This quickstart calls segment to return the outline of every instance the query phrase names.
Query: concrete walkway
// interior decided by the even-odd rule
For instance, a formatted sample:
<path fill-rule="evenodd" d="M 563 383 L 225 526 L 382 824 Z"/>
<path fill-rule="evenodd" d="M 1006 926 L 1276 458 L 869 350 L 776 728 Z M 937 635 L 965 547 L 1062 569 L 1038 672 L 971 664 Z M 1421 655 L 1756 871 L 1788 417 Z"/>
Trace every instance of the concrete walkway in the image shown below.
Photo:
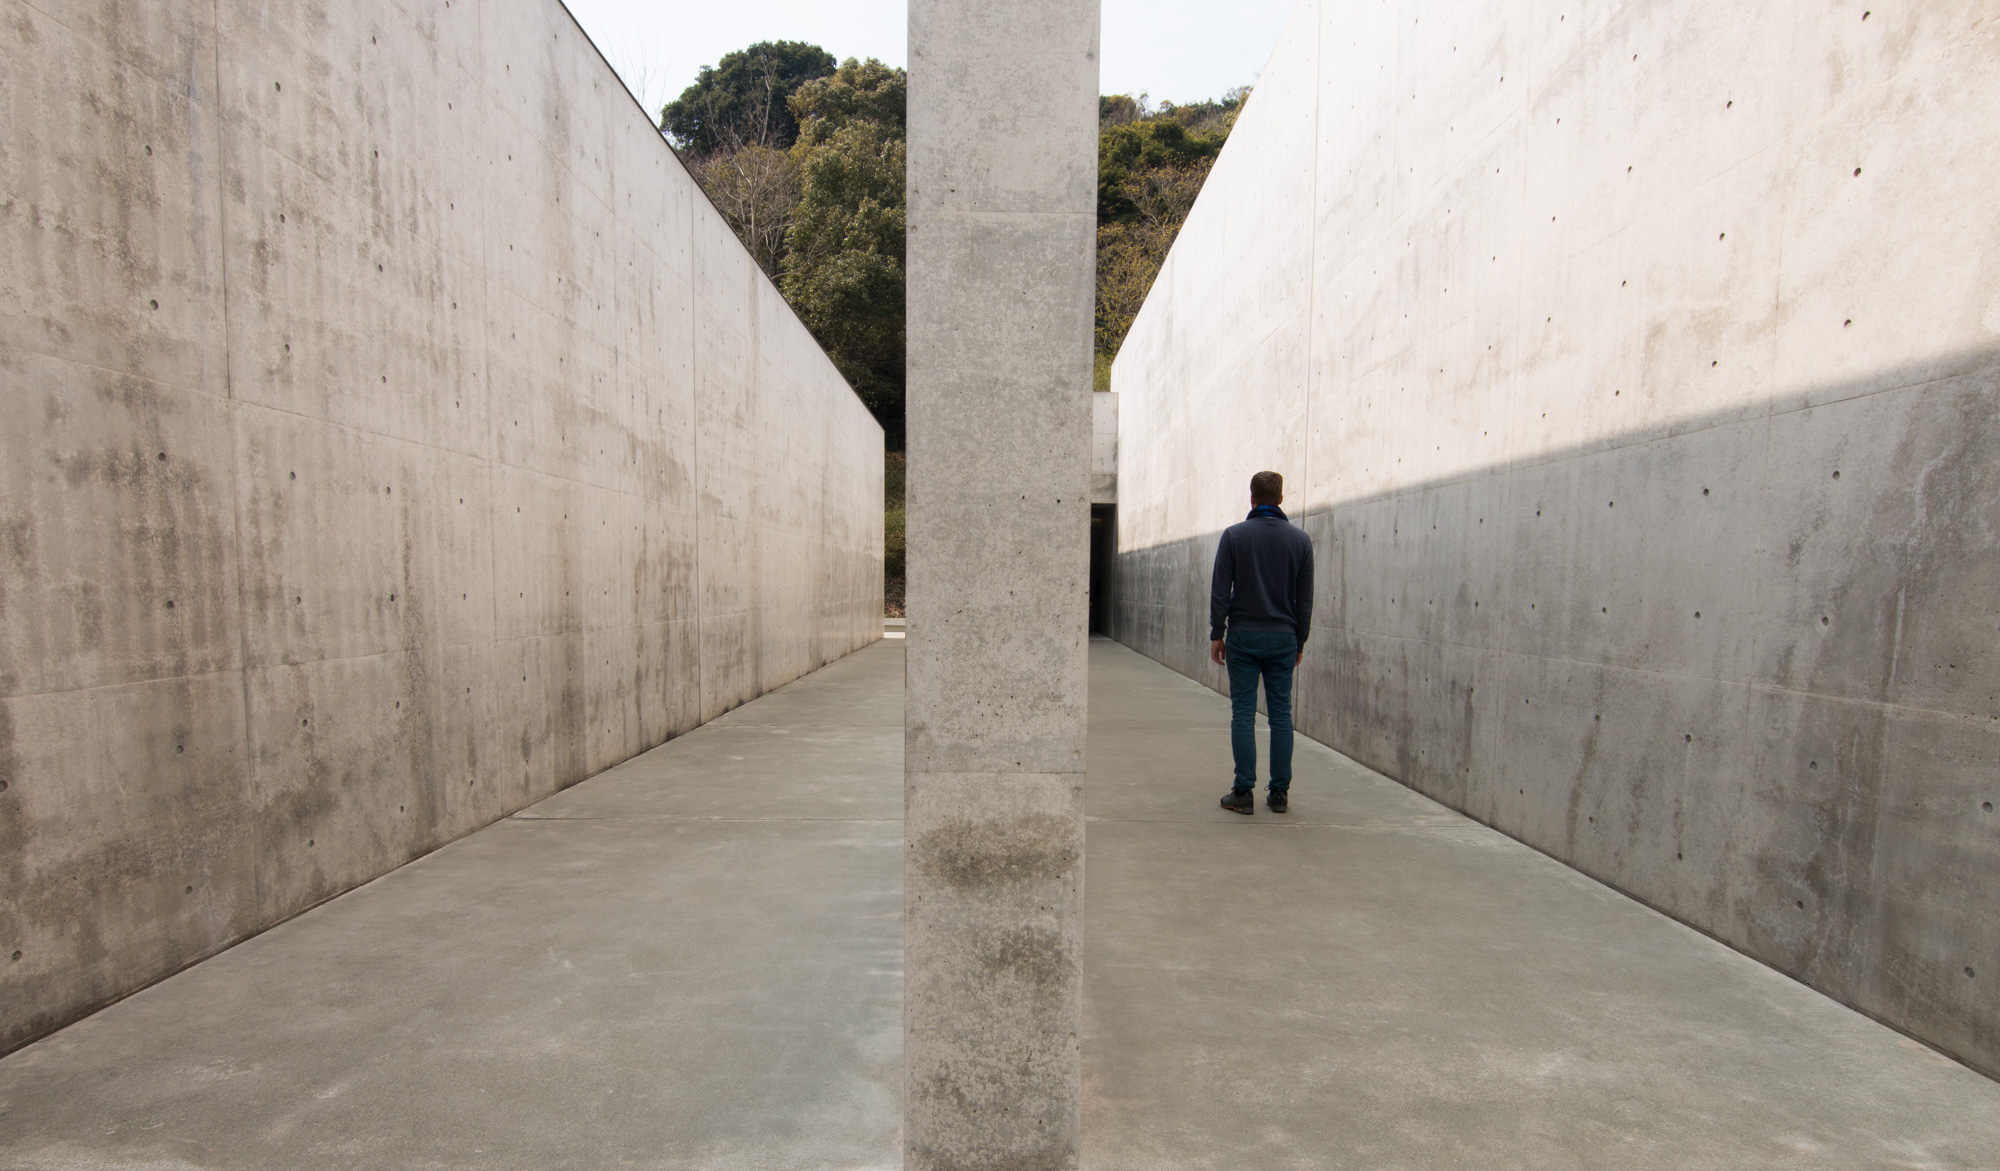
<path fill-rule="evenodd" d="M 898 1165 L 902 642 L 879 644 L 147 990 L 0 1063 L 0 1171 L 366 1168 L 872 1168 Z M 1224 700 L 1120 647 L 1093 643 L 1087 918 L 1085 1165 L 1092 1171 L 1173 1168 L 2000 1168 L 2000 1086 L 1314 744 L 1301 740 L 1293 814 L 1242 818 L 1213 807 L 1229 772 Z"/>
<path fill-rule="evenodd" d="M 901 1038 L 902 642 L 867 648 L 663 746 L 385 876 L 0 1061 L 0 1168 L 12 1171 L 241 1169 L 245 1171 L 722 1169 L 877 1168 L 897 1166 Z"/>
<path fill-rule="evenodd" d="M 1226 699 L 1128 650 L 1099 641 L 1092 660 L 1086 942 L 1085 1165 L 1092 1170 L 1285 1168 L 1534 1169 L 2000 1168 L 2000 1085 L 1543 856 L 1301 737 L 1290 814 L 1243 817 L 1213 808 L 1230 777 Z"/>

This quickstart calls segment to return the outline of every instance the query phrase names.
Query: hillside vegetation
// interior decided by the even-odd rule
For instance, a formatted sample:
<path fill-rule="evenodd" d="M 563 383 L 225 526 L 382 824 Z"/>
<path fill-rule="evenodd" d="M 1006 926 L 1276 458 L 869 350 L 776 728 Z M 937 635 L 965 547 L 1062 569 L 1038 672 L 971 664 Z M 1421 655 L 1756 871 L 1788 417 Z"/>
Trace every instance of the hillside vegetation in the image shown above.
<path fill-rule="evenodd" d="M 1100 98 L 1099 174 L 1095 338 L 1095 386 L 1108 391 L 1111 364 L 1250 93 L 1247 87 L 1231 91 L 1220 100 L 1181 105 L 1165 102 L 1152 108 L 1144 96 L 1111 95 Z"/>

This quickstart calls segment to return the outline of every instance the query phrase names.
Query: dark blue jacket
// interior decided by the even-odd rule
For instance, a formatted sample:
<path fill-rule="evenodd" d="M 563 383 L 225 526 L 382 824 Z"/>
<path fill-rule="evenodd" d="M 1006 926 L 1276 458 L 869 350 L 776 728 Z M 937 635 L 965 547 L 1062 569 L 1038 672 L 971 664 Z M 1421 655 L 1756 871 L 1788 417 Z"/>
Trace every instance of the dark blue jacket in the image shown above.
<path fill-rule="evenodd" d="M 1253 509 L 1248 519 L 1225 530 L 1218 545 L 1212 578 L 1210 612 L 1210 640 L 1223 640 L 1226 630 L 1294 633 L 1302 646 L 1310 633 L 1314 578 L 1312 540 L 1303 530 L 1291 524 L 1279 508 L 1266 505 Z"/>

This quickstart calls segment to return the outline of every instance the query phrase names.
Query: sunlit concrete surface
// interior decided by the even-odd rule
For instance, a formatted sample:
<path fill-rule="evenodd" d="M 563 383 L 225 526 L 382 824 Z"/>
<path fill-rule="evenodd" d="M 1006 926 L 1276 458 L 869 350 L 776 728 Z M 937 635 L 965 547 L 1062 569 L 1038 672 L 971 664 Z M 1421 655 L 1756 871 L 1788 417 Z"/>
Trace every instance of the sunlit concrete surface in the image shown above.
<path fill-rule="evenodd" d="M 2000 1085 L 1521 845 L 1301 737 L 1290 814 L 1243 817 L 1215 808 L 1231 777 L 1226 699 L 1112 642 L 1093 642 L 1086 917 L 1084 1166 L 1092 1171 L 1384 1168 L 1661 1169 L 2000 1168 Z"/>
<path fill-rule="evenodd" d="M 0 1168 L 16 1169 L 334 1169 L 875 1168 L 896 1166 L 901 1055 L 902 644 L 878 643 L 669 743 L 357 889 L 0 1061 Z"/>

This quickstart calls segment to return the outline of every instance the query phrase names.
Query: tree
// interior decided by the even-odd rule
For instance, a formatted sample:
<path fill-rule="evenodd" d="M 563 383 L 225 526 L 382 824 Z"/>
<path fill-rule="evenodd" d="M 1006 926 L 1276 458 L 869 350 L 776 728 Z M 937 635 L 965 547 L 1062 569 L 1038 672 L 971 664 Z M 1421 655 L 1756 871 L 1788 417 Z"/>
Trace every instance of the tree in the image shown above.
<path fill-rule="evenodd" d="M 783 151 L 795 142 L 799 124 L 787 103 L 802 85 L 835 72 L 835 59 L 821 47 L 803 42 L 762 42 L 723 56 L 715 67 L 704 66 L 680 97 L 663 108 L 660 126 L 685 156 L 696 160 L 753 145 Z"/>
<path fill-rule="evenodd" d="M 802 127 L 792 153 L 801 178 L 801 196 L 789 231 L 782 288 L 789 302 L 888 432 L 891 448 L 901 448 L 905 376 L 905 200 L 907 75 L 875 61 L 848 60 L 833 74 L 801 87 L 790 104 Z"/>
<path fill-rule="evenodd" d="M 1109 389 L 1109 368 L 1249 95 L 1247 87 L 1230 91 L 1223 99 L 1180 106 L 1164 102 L 1155 110 L 1144 95 L 1108 95 L 1100 98 L 1100 123 L 1096 318 L 1096 389 Z"/>
<path fill-rule="evenodd" d="M 1143 304 L 1181 226 L 1192 208 L 1214 160 L 1200 159 L 1186 165 L 1167 164 L 1129 171 L 1116 188 L 1115 197 L 1121 205 L 1134 209 L 1136 215 L 1120 221 L 1099 222 L 1097 252 L 1096 349 L 1107 358 L 1114 357 Z M 1099 367 L 1108 371 L 1108 361 Z"/>
<path fill-rule="evenodd" d="M 689 167 L 708 197 L 767 274 L 776 280 L 783 270 L 788 236 L 801 195 L 800 168 L 791 152 L 751 144 L 733 151 L 721 151 L 689 160 Z"/>
<path fill-rule="evenodd" d="M 790 100 L 790 108 L 808 140 L 815 133 L 825 133 L 848 122 L 862 119 L 893 130 L 898 137 L 906 135 L 907 75 L 903 69 L 893 69 L 872 58 L 862 63 L 851 57 L 829 74 L 801 85 Z"/>

